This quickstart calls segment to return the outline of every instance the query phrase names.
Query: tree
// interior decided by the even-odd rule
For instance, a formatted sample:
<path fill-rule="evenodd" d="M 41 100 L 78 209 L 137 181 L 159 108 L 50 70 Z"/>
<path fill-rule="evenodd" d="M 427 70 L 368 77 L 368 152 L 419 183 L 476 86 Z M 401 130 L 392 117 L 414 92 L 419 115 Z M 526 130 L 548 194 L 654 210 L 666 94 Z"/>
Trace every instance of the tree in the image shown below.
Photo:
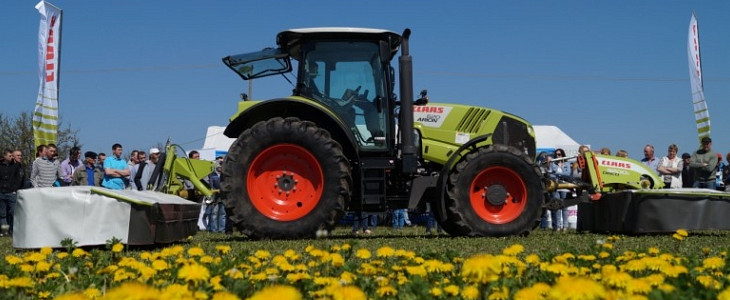
<path fill-rule="evenodd" d="M 23 112 L 14 118 L 7 117 L 0 113 L 0 150 L 8 149 L 13 150 L 20 149 L 24 155 L 23 162 L 27 169 L 27 174 L 30 174 L 30 166 L 36 156 L 32 123 L 32 114 L 28 112 Z M 59 115 L 59 130 L 57 136 L 57 144 L 59 156 L 62 158 L 68 155 L 70 148 L 76 146 L 81 146 L 78 136 L 78 130 L 72 130 L 69 124 L 64 130 L 63 125 L 61 117 Z"/>

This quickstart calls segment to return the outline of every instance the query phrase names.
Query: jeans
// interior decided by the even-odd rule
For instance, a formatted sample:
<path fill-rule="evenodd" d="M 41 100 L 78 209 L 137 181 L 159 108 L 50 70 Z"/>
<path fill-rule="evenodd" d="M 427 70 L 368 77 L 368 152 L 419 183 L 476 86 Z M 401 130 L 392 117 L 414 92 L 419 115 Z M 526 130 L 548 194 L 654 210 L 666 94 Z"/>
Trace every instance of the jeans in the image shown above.
<path fill-rule="evenodd" d="M 0 193 L 0 224 L 5 224 L 9 225 L 9 232 L 12 233 L 13 231 L 14 213 L 14 209 L 17 198 L 17 193 Z"/>
<path fill-rule="evenodd" d="M 400 229 L 404 227 L 405 223 L 405 216 L 407 213 L 407 209 L 395 209 L 393 212 L 393 228 L 396 229 Z"/>
<path fill-rule="evenodd" d="M 694 188 L 700 188 L 715 189 L 716 187 L 715 180 L 711 180 L 713 181 L 695 181 L 693 185 Z"/>
<path fill-rule="evenodd" d="M 364 231 L 369 230 L 369 226 L 371 217 L 369 214 L 361 212 L 356 212 L 355 215 L 352 228 L 353 233 L 357 233 L 360 229 L 360 228 Z"/>
<path fill-rule="evenodd" d="M 206 228 L 209 232 L 224 232 L 226 227 L 226 212 L 224 204 L 221 202 L 217 202 L 206 205 L 205 218 L 204 216 Z"/>
<path fill-rule="evenodd" d="M 437 233 L 441 233 L 442 229 L 436 220 L 434 215 L 433 212 L 429 211 L 430 212 L 427 212 L 426 233 L 431 235 L 432 231 L 432 227 L 436 229 Z"/>

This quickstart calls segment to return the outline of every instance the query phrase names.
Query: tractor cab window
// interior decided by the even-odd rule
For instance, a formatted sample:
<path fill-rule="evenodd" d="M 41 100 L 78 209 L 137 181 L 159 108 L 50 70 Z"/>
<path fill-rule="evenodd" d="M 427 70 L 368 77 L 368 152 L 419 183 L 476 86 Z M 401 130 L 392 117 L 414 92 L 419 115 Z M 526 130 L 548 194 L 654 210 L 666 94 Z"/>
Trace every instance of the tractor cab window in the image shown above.
<path fill-rule="evenodd" d="M 387 109 L 383 108 L 387 92 L 385 87 L 384 68 L 379 56 L 379 48 L 376 42 L 327 42 L 313 42 L 308 47 L 300 64 L 299 83 L 301 95 L 315 100 L 331 108 L 350 128 L 357 139 L 362 150 L 380 150 L 387 149 Z"/>

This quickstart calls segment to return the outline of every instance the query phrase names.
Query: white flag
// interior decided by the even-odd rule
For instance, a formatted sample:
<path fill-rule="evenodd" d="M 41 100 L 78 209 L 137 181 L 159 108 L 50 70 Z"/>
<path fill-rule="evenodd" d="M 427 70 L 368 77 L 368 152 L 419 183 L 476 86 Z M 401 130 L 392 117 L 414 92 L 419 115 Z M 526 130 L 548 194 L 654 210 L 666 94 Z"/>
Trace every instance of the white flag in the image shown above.
<path fill-rule="evenodd" d="M 41 1 L 35 7 L 41 15 L 39 34 L 39 59 L 38 57 L 40 86 L 33 117 L 33 124 L 35 144 L 36 146 L 44 144 L 56 143 L 58 128 L 58 100 L 61 26 L 62 11 L 58 8 L 47 2 Z"/>
<path fill-rule="evenodd" d="M 700 138 L 710 135 L 710 119 L 708 110 L 704 95 L 701 65 L 700 54 L 698 23 L 695 15 L 692 13 L 688 35 L 688 45 L 687 43 L 692 98 L 699 140 Z"/>

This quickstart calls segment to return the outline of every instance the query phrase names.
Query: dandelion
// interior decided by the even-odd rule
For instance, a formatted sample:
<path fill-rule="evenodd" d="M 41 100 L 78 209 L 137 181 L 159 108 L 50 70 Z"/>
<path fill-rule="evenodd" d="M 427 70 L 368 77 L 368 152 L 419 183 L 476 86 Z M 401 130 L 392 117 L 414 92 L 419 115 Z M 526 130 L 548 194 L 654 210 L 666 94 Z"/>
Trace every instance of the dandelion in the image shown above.
<path fill-rule="evenodd" d="M 188 288 L 187 286 L 179 284 L 171 284 L 160 291 L 159 299 L 187 299 L 192 298 L 193 294 Z"/>
<path fill-rule="evenodd" d="M 13 265 L 19 264 L 23 262 L 23 259 L 17 256 L 13 255 L 9 255 L 5 256 L 5 259 L 8 264 Z"/>
<path fill-rule="evenodd" d="M 182 279 L 188 282 L 192 282 L 195 284 L 202 282 L 204 282 L 208 280 L 210 276 L 209 270 L 205 267 L 201 265 L 197 264 L 190 264 L 182 267 L 178 270 L 178 278 Z"/>
<path fill-rule="evenodd" d="M 119 243 L 117 243 L 113 245 L 111 250 L 113 251 L 111 252 L 117 253 L 121 252 L 124 248 L 123 244 Z"/>
<path fill-rule="evenodd" d="M 236 279 L 242 279 L 244 276 L 244 274 L 236 268 L 233 268 L 228 270 L 223 274 L 231 278 Z"/>
<path fill-rule="evenodd" d="M 227 254 L 231 251 L 231 247 L 227 245 L 217 245 L 216 244 L 215 249 L 222 254 Z"/>
<path fill-rule="evenodd" d="M 368 259 L 372 257 L 371 252 L 367 249 L 358 249 L 356 252 L 355 256 L 358 258 L 363 259 Z"/>
<path fill-rule="evenodd" d="M 461 275 L 472 281 L 472 282 L 485 283 L 491 282 L 497 280 L 502 272 L 502 266 L 498 259 L 491 255 L 487 254 L 482 254 L 471 257 L 464 262 L 462 268 Z"/>
<path fill-rule="evenodd" d="M 80 248 L 77 248 L 72 251 L 72 256 L 77 258 L 90 255 L 89 254 L 89 253 L 84 250 Z"/>
<path fill-rule="evenodd" d="M 455 285 L 451 284 L 443 288 L 444 293 L 445 293 L 450 296 L 457 296 L 459 293 L 459 287 Z"/>
<path fill-rule="evenodd" d="M 212 297 L 211 299 L 214 300 L 240 300 L 240 298 L 234 294 L 232 294 L 228 292 L 216 292 Z"/>
<path fill-rule="evenodd" d="M 395 254 L 395 250 L 393 248 L 386 246 L 385 246 L 376 250 L 376 256 L 379 257 L 390 257 L 394 255 Z"/>
<path fill-rule="evenodd" d="M 717 270 L 722 268 L 725 266 L 725 262 L 723 258 L 717 257 L 709 257 L 711 258 L 704 259 L 702 263 L 703 267 L 707 269 L 713 270 Z"/>
<path fill-rule="evenodd" d="M 590 279 L 577 277 L 566 277 L 568 276 L 558 278 L 556 283 L 548 293 L 549 298 L 560 299 L 583 299 L 587 300 L 594 299 L 602 299 L 606 297 L 606 291 L 602 285 Z"/>
<path fill-rule="evenodd" d="M 513 245 L 512 245 L 502 251 L 503 254 L 509 256 L 515 256 L 523 252 L 525 247 L 520 244 L 515 244 Z"/>
<path fill-rule="evenodd" d="M 87 297 L 88 298 L 94 299 L 98 298 L 102 295 L 100 290 L 94 287 L 90 287 L 83 291 L 83 295 Z"/>
<path fill-rule="evenodd" d="M 358 287 L 350 285 L 346 286 L 334 286 L 329 288 L 328 291 L 331 295 L 333 300 L 365 300 L 368 298 L 363 291 Z"/>
<path fill-rule="evenodd" d="M 722 284 L 711 276 L 707 275 L 701 275 L 696 277 L 696 279 L 700 284 L 706 288 L 715 289 L 720 289 L 722 286 Z"/>
<path fill-rule="evenodd" d="M 479 298 L 479 290 L 475 285 L 470 285 L 466 287 L 461 291 L 461 297 L 464 299 L 470 300 L 474 300 Z"/>
<path fill-rule="evenodd" d="M 647 294 L 651 292 L 652 288 L 651 284 L 647 281 L 642 279 L 632 279 L 627 283 L 626 287 L 626 291 L 633 294 Z"/>
<path fill-rule="evenodd" d="M 673 238 L 679 241 L 682 241 L 684 238 L 685 237 L 677 233 L 674 233 L 673 236 Z"/>
<path fill-rule="evenodd" d="M 440 288 L 436 287 L 429 289 L 429 294 L 435 297 L 441 297 L 443 294 L 443 290 Z"/>
<path fill-rule="evenodd" d="M 727 288 L 718 294 L 717 299 L 720 300 L 730 300 L 730 287 Z"/>
<path fill-rule="evenodd" d="M 258 250 L 254 253 L 254 257 L 258 258 L 259 259 L 267 259 L 271 257 L 271 255 L 269 251 L 263 250 Z"/>
<path fill-rule="evenodd" d="M 387 285 L 389 286 L 384 286 L 380 287 L 376 290 L 376 294 L 380 297 L 391 296 L 395 296 L 399 293 L 397 291 L 394 287 Z"/>
<path fill-rule="evenodd" d="M 187 254 L 190 256 L 197 256 L 199 257 L 204 255 L 205 254 L 203 249 L 199 247 L 192 247 L 188 249 Z"/>
<path fill-rule="evenodd" d="M 509 299 L 509 292 L 508 288 L 504 286 L 500 288 L 496 288 L 496 287 L 492 289 L 492 292 L 488 297 L 489 300 L 505 300 Z"/>
<path fill-rule="evenodd" d="M 688 236 L 688 232 L 684 229 L 678 229 L 677 231 L 676 229 L 676 234 L 677 234 L 683 237 L 687 237 Z"/>
<path fill-rule="evenodd" d="M 168 269 L 169 267 L 168 263 L 167 262 L 163 260 L 157 259 L 152 262 L 152 268 L 158 271 L 162 271 Z"/>

